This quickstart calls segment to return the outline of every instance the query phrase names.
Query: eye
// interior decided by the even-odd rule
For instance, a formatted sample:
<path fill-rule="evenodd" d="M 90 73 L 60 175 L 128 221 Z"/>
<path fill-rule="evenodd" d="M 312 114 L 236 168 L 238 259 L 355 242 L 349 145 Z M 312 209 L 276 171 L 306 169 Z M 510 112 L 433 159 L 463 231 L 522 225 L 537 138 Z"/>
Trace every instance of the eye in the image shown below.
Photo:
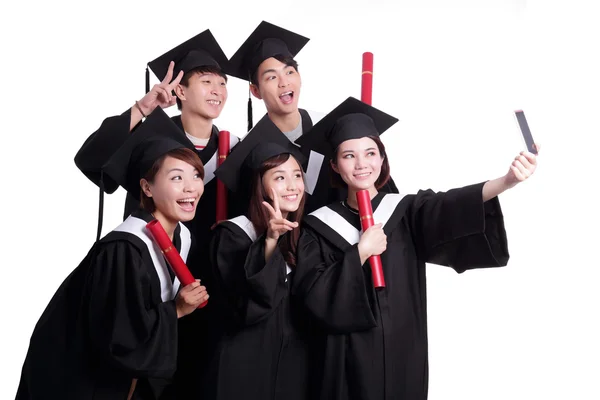
<path fill-rule="evenodd" d="M 180 180 L 182 179 L 181 176 L 177 175 L 178 176 L 174 176 L 170 179 L 173 181 Z"/>
<path fill-rule="evenodd" d="M 300 173 L 298 173 L 294 176 L 297 178 L 302 178 L 302 174 Z"/>
<path fill-rule="evenodd" d="M 352 154 L 347 154 L 342 157 L 345 159 L 354 158 L 354 155 Z"/>
<path fill-rule="evenodd" d="M 209 80 L 203 80 L 204 83 L 210 84 L 212 82 Z"/>
<path fill-rule="evenodd" d="M 287 71 L 286 74 L 289 75 L 294 74 L 295 72 L 295 70 L 293 69 L 291 69 Z"/>
<path fill-rule="evenodd" d="M 283 180 L 285 178 L 282 176 L 276 176 L 275 179 L 277 181 Z"/>
<path fill-rule="evenodd" d="M 194 176 L 194 179 L 202 179 L 201 175 L 198 173 L 197 172 Z"/>
<path fill-rule="evenodd" d="M 227 82 L 221 82 L 221 86 L 227 86 Z"/>
<path fill-rule="evenodd" d="M 276 78 L 275 75 L 270 75 L 266 77 L 266 79 L 267 81 L 272 80 Z"/>
<path fill-rule="evenodd" d="M 378 154 L 374 151 L 371 151 L 366 154 L 369 156 L 374 156 Z"/>

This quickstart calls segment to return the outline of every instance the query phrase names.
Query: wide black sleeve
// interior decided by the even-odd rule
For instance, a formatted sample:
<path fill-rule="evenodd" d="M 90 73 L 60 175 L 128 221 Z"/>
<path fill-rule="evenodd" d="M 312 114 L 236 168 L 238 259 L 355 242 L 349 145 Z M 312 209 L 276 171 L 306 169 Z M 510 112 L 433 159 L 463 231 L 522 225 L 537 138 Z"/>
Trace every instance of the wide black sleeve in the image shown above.
<path fill-rule="evenodd" d="M 285 294 L 286 288 L 284 279 L 285 263 L 280 252 L 276 250 L 268 262 L 265 262 L 264 251 L 264 238 L 260 238 L 253 243 L 241 232 L 224 224 L 220 224 L 215 229 L 215 234 L 211 242 L 211 263 L 220 293 L 225 300 L 227 310 L 236 325 L 243 326 L 257 323 L 270 315 L 280 302 Z"/>
<path fill-rule="evenodd" d="M 100 355 L 116 368 L 123 370 L 136 377 L 145 377 L 168 378 L 174 373 L 176 367 L 177 349 L 177 314 L 174 300 L 154 304 L 149 297 L 153 265 L 146 265 L 137 248 L 126 242 L 115 241 L 102 246 L 91 262 L 89 275 L 86 286 L 89 298 L 85 315 L 92 345 Z"/>
<path fill-rule="evenodd" d="M 348 333 L 370 329 L 376 326 L 375 314 L 370 301 L 372 297 L 365 274 L 365 267 L 361 264 L 357 245 L 352 246 L 344 252 L 335 251 L 320 238 L 317 232 L 305 226 L 299 240 L 297 258 L 297 264 L 292 289 L 292 294 L 302 299 L 309 311 L 324 328 L 334 333 Z"/>
<path fill-rule="evenodd" d="M 436 193 L 430 190 L 417 192 L 410 210 L 411 229 L 416 246 L 418 256 L 422 261 L 451 267 L 460 273 L 469 269 L 506 266 L 509 258 L 506 235 L 502 211 L 497 197 L 483 203 L 482 195 L 483 182 L 461 188 Z"/>
<path fill-rule="evenodd" d="M 101 168 L 124 142 L 128 137 L 131 120 L 131 108 L 120 115 L 106 118 L 98 129 L 88 137 L 77 153 L 74 160 L 76 165 L 83 173 L 87 177 L 95 184 L 99 186 Z M 108 177 L 104 176 L 103 180 L 106 193 L 113 193 L 119 186 Z"/>

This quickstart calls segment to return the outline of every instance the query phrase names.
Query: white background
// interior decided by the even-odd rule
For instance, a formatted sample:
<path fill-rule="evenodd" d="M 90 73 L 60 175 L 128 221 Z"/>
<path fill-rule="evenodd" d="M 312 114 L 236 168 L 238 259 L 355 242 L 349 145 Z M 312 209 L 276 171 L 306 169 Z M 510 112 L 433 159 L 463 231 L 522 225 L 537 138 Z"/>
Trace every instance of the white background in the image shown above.
<path fill-rule="evenodd" d="M 425 188 L 443 190 L 501 176 L 523 146 L 512 110 L 524 109 L 534 136 L 543 146 L 535 176 L 501 196 L 511 256 L 507 268 L 472 271 L 459 275 L 444 267 L 428 266 L 430 365 L 430 399 L 599 399 L 599 320 L 597 198 L 600 67 L 598 60 L 599 10 L 578 1 L 473 0 L 435 1 L 321 1 L 249 2 L 237 5 L 224 1 L 177 1 L 13 2 L 3 5 L 0 20 L 1 60 L 0 133 L 2 137 L 1 175 L 2 277 L 1 283 L 0 399 L 14 398 L 30 335 L 40 315 L 58 286 L 85 255 L 95 240 L 98 189 L 81 174 L 72 161 L 77 149 L 107 116 L 121 113 L 144 95 L 145 63 L 209 27 L 229 57 L 262 19 L 312 38 L 297 57 L 303 82 L 300 107 L 326 112 L 350 95 L 360 98 L 361 55 L 365 50 L 375 53 L 373 105 L 401 119 L 383 138 L 391 157 L 393 177 L 403 193 Z M 247 84 L 232 77 L 229 86 L 229 101 L 216 125 L 240 136 L 245 135 Z M 120 191 L 106 198 L 104 234 L 120 222 L 125 192 Z M 264 112 L 262 102 L 254 101 L 256 122 Z"/>

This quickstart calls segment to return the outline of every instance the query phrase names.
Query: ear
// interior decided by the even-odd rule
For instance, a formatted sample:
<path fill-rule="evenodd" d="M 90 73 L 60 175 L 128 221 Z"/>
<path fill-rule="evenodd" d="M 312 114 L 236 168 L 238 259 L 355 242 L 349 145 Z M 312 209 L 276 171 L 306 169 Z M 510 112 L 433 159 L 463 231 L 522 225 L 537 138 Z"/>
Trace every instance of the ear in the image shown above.
<path fill-rule="evenodd" d="M 260 100 L 262 100 L 258 86 L 254 85 L 255 84 L 250 84 L 250 91 L 254 97 L 255 97 Z"/>
<path fill-rule="evenodd" d="M 151 191 L 149 182 L 145 179 L 141 179 L 140 182 L 140 186 L 143 192 L 146 196 L 150 198 L 152 197 L 152 193 Z"/>
<path fill-rule="evenodd" d="M 333 160 L 332 158 L 330 161 L 331 168 L 332 166 L 333 171 L 339 174 L 339 170 L 337 165 Z"/>
<path fill-rule="evenodd" d="M 184 88 L 186 87 L 182 86 L 184 85 L 178 84 L 174 89 L 176 95 L 181 101 L 185 101 L 186 100 Z"/>

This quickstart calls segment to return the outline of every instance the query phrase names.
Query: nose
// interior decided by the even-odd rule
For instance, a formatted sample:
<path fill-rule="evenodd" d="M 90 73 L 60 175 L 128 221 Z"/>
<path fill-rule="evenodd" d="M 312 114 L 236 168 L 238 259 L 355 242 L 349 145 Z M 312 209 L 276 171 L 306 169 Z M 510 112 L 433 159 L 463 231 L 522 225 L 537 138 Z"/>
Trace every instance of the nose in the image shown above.
<path fill-rule="evenodd" d="M 296 181 L 294 180 L 296 179 L 290 179 L 288 180 L 287 189 L 289 191 L 294 191 L 296 190 L 298 186 Z"/>
<path fill-rule="evenodd" d="M 355 169 L 361 169 L 365 168 L 364 161 L 363 157 L 359 155 L 355 159 Z"/>
<path fill-rule="evenodd" d="M 286 75 L 285 74 L 279 77 L 279 81 L 278 86 L 282 88 L 288 86 L 289 82 Z"/>

